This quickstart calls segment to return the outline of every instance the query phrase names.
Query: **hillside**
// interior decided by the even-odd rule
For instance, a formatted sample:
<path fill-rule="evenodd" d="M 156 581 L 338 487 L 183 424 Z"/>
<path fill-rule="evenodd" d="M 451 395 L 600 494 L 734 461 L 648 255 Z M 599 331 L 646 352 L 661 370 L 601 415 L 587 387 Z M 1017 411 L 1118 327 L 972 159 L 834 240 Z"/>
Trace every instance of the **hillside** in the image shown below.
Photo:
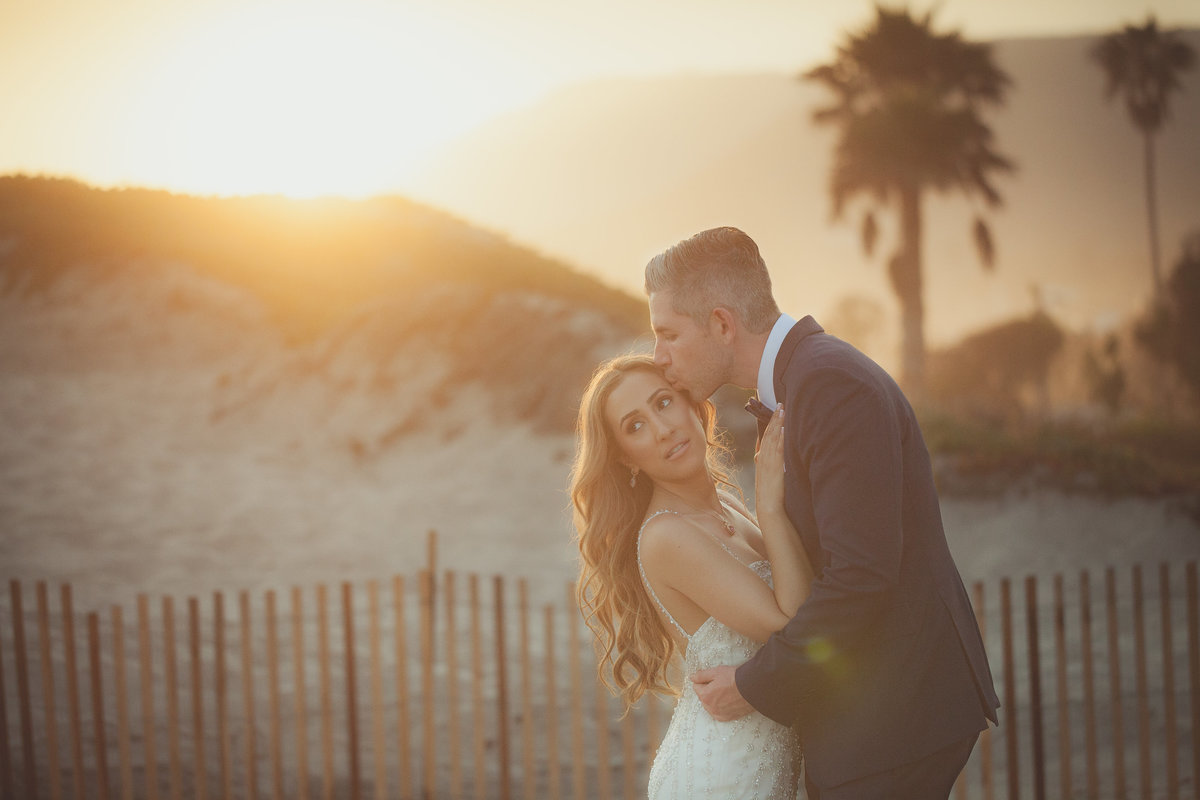
<path fill-rule="evenodd" d="M 644 330 L 642 302 L 511 243 L 408 201 L 294 203 L 274 198 L 217 201 L 140 191 L 102 192 L 68 182 L 0 178 L 0 356 L 0 571 L 10 578 L 73 582 L 77 610 L 96 610 L 140 592 L 206 597 L 215 590 L 280 588 L 408 575 L 425 561 L 426 531 L 440 531 L 439 562 L 457 570 L 530 577 L 531 603 L 559 602 L 576 565 L 564 487 L 575 442 L 569 428 L 583 382 L 598 359 L 630 347 Z M 1112 563 L 1197 553 L 1196 523 L 1169 501 L 1132 497 L 1108 502 L 1025 488 L 1016 496 L 1002 487 L 979 500 L 948 495 L 942 502 L 953 546 L 967 580 L 1026 569 L 1032 552 L 1041 564 L 1073 568 L 1093 557 Z M 751 418 L 738 411 L 727 419 L 745 438 Z M 976 434 L 951 428 L 948 449 Z"/>
<path fill-rule="evenodd" d="M 500 417 L 530 421 L 543 430 L 570 431 L 574 405 L 594 362 L 609 349 L 625 347 L 645 326 L 642 302 L 553 260 L 442 213 L 401 198 L 301 201 L 272 197 L 218 199 L 190 197 L 139 189 L 103 191 L 65 180 L 0 177 L 0 284 L 8 294 L 38 300 L 66 324 L 38 332 L 47 365 L 66 360 L 89 369 L 115 357 L 188 362 L 199 343 L 217 337 L 224 343 L 209 354 L 218 358 L 242 355 L 247 363 L 223 367 L 215 382 L 214 418 L 221 418 L 295 382 L 318 381 L 330 392 L 364 391 L 381 397 L 413 391 L 415 375 L 441 377 L 423 389 L 437 401 L 455 386 L 488 388 Z M 56 351 L 54 337 L 72 337 L 71 350 Z M 269 341 L 272 353 L 254 352 Z"/>
<path fill-rule="evenodd" d="M 858 248 L 856 217 L 833 226 L 825 193 L 834 135 L 810 123 L 811 110 L 827 101 L 819 88 L 783 74 L 605 80 L 570 87 L 524 110 L 507 115 L 448 146 L 427 168 L 414 193 L 563 257 L 636 292 L 643 264 L 653 253 L 698 230 L 718 224 L 736 224 L 755 236 L 775 274 L 779 300 L 788 309 L 828 318 L 841 297 L 860 294 L 884 304 L 889 333 L 897 323 L 880 258 L 868 264 Z M 927 295 L 931 344 L 951 343 L 969 329 L 1029 311 L 1032 286 L 1038 286 L 1050 311 L 1073 328 L 1106 327 L 1139 306 L 1149 287 L 1140 141 L 1119 105 L 1104 102 L 1102 73 L 1085 57 L 1093 37 L 997 40 L 995 58 L 1015 81 L 1006 106 L 991 117 L 1000 149 L 1016 161 L 1020 171 L 998 184 L 1007 203 L 992 221 L 999 259 L 994 275 L 980 270 L 969 239 L 970 205 L 959 199 L 932 198 L 927 210 Z M 1185 233 L 1200 224 L 1200 74 L 1191 73 L 1176 100 L 1173 119 L 1158 140 L 1161 229 L 1165 259 L 1173 258 Z M 893 347 L 885 341 L 871 353 L 887 363 Z M 1184 37 L 1200 50 L 1200 31 L 1187 31 Z"/>
<path fill-rule="evenodd" d="M 81 608 L 109 603 L 133 586 L 154 593 L 377 577 L 408 570 L 423 559 L 426 530 L 442 530 L 443 558 L 463 569 L 561 573 L 572 554 L 563 485 L 573 449 L 572 422 L 583 385 L 598 360 L 631 347 L 644 326 L 644 304 L 550 259 L 446 215 L 397 198 L 367 202 L 192 198 L 142 190 L 100 191 L 70 181 L 0 178 L 0 428 L 0 565 L 7 576 L 75 581 Z M 479 541 L 519 542 L 533 526 L 542 546 L 483 552 Z"/>

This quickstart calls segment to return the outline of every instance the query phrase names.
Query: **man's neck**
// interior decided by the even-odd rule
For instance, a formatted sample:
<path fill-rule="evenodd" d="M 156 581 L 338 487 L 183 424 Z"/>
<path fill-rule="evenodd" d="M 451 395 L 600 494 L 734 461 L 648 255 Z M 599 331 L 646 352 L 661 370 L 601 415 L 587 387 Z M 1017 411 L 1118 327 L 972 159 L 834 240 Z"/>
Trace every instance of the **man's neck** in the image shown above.
<path fill-rule="evenodd" d="M 762 333 L 746 334 L 745 341 L 739 351 L 737 362 L 738 371 L 734 383 L 742 388 L 753 389 L 757 387 L 759 369 L 768 340 L 780 313 Z"/>

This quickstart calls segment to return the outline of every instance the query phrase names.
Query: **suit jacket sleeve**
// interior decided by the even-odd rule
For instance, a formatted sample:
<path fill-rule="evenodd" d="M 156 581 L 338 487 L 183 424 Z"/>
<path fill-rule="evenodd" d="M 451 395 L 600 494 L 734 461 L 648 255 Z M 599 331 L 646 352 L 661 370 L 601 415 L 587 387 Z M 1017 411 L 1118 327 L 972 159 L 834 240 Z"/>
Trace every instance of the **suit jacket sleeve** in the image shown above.
<path fill-rule="evenodd" d="M 819 574 L 811 594 L 785 628 L 773 635 L 754 657 L 737 669 L 736 682 L 743 696 L 761 713 L 784 724 L 792 724 L 812 693 L 819 691 L 826 670 L 874 628 L 898 581 L 903 540 L 903 448 L 910 419 L 903 406 L 877 378 L 853 365 L 823 367 L 805 374 L 802 381 L 786 381 L 785 444 L 794 480 L 809 485 L 788 485 L 788 491 L 811 491 L 813 517 L 819 539 L 820 561 L 813 564 Z"/>

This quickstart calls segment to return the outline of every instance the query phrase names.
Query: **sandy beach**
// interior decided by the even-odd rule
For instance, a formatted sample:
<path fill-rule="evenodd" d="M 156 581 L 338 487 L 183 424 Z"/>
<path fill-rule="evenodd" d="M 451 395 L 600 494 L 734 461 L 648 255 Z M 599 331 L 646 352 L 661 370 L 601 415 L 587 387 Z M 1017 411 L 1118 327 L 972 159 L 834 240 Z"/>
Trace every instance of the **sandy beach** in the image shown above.
<path fill-rule="evenodd" d="M 6 578 L 73 583 L 81 609 L 131 602 L 136 593 L 189 595 L 377 579 L 414 571 L 425 563 L 427 531 L 438 530 L 440 567 L 461 571 L 527 577 L 536 598 L 558 600 L 576 570 L 565 488 L 574 445 L 571 435 L 536 433 L 529 424 L 495 419 L 486 390 L 466 384 L 439 408 L 417 413 L 444 362 L 434 351 L 387 391 L 364 389 L 368 365 L 347 356 L 323 372 L 302 369 L 306 354 L 287 347 L 249 296 L 180 268 L 149 278 L 135 274 L 101 283 L 69 279 L 41 297 L 0 297 L 0 563 Z M 1177 499 L 1107 499 L 1028 487 L 985 498 L 943 497 L 943 515 L 953 551 L 966 582 L 1200 557 L 1200 525 Z M 406 419 L 405 435 L 387 434 Z"/>

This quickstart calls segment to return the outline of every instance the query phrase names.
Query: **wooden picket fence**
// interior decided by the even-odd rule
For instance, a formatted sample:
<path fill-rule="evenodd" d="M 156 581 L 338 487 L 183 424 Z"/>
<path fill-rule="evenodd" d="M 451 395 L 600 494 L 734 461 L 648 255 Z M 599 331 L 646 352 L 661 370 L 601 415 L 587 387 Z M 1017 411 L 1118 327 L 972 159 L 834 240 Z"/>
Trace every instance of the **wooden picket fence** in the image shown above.
<path fill-rule="evenodd" d="M 26 587 L 12 580 L 5 609 L 0 603 L 0 796 L 7 798 L 546 798 L 643 798 L 649 765 L 670 713 L 667 701 L 644 701 L 622 719 L 618 703 L 596 682 L 591 643 L 568 584 L 562 602 L 531 608 L 527 581 L 435 570 L 432 555 L 427 569 L 381 582 L 292 588 L 288 594 L 238 592 L 236 618 L 221 591 L 208 598 L 137 597 L 133 614 L 120 607 L 75 613 L 71 585 Z M 1025 577 L 1022 601 L 1008 578 L 971 591 L 1003 703 L 1001 725 L 983 734 L 956 788 L 955 798 L 1200 798 L 1200 642 L 1196 563 L 1158 566 L 1150 592 L 1141 566 L 1104 570 L 1102 587 L 1085 571 L 1071 577 Z"/>

